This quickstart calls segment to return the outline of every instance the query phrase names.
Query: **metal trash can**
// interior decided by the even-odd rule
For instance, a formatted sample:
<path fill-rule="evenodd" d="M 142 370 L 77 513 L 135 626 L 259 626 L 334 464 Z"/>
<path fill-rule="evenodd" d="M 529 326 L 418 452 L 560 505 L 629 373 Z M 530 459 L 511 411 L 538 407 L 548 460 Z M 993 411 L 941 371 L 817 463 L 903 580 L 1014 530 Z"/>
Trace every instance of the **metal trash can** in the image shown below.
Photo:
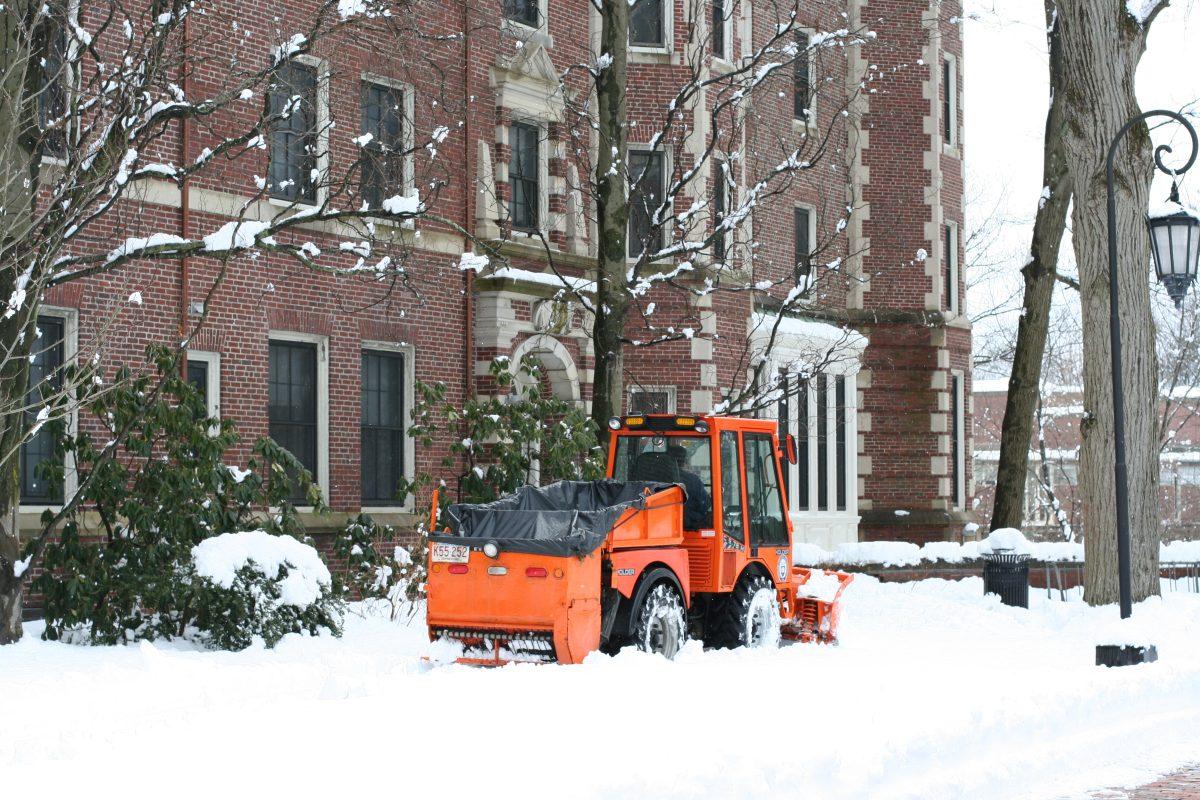
<path fill-rule="evenodd" d="M 1028 608 L 1029 602 L 1029 555 L 1010 552 L 993 552 L 983 554 L 984 565 L 983 569 L 984 589 L 985 594 L 997 594 L 1004 605 Z"/>

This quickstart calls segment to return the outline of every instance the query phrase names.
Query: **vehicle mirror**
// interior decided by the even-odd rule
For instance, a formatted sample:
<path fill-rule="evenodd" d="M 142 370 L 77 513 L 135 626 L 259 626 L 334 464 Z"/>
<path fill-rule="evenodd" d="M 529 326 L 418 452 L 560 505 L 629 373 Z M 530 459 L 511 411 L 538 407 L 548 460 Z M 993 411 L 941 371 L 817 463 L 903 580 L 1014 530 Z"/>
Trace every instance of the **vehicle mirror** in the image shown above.
<path fill-rule="evenodd" d="M 789 463 L 796 464 L 798 460 L 798 454 L 795 436 L 791 434 L 787 434 L 784 443 L 784 454 Z"/>

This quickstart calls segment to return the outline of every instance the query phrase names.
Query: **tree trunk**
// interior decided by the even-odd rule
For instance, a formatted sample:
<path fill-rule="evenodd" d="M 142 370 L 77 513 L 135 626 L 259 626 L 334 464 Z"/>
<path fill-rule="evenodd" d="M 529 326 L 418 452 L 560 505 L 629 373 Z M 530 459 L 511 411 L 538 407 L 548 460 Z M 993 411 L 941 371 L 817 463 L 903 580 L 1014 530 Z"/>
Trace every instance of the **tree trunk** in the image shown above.
<path fill-rule="evenodd" d="M 40 80 L 34 56 L 44 44 L 45 25 L 34 27 L 33 16 L 38 6 L 23 0 L 0 4 L 0 355 L 0 443 L 0 645 L 16 642 L 22 635 L 22 576 L 16 575 L 15 567 L 20 558 L 18 518 L 19 500 L 19 446 L 25 434 L 24 406 L 29 360 L 35 334 L 37 304 L 37 276 L 20 276 L 31 259 L 24 236 L 36 203 L 40 146 L 36 132 L 36 94 Z M 29 292 L 18 308 L 8 308 L 20 281 L 25 281 Z"/>
<path fill-rule="evenodd" d="M 1026 480 L 1034 414 L 1038 398 L 1060 247 L 1071 197 L 1071 186 L 1066 164 L 1063 139 L 1065 123 L 1064 106 L 1066 75 L 1064 69 L 1062 41 L 1055 0 L 1046 0 L 1051 95 L 1044 136 L 1043 190 L 1036 215 L 1029 260 L 1023 268 L 1024 288 L 1022 315 L 1020 319 L 1002 426 L 996 490 L 990 529 L 1019 528 L 1023 525 Z"/>
<path fill-rule="evenodd" d="M 1059 0 L 1058 7 L 1063 39 L 1066 115 L 1070 122 L 1064 138 L 1067 163 L 1074 189 L 1073 240 L 1080 277 L 1083 335 L 1084 417 L 1081 468 L 1086 569 L 1084 598 L 1093 605 L 1118 601 L 1116 541 L 1114 423 L 1109 322 L 1109 274 L 1107 238 L 1105 160 L 1110 144 L 1126 121 L 1140 113 L 1134 90 L 1135 71 L 1145 48 L 1146 29 L 1127 12 L 1124 0 Z M 1129 131 L 1116 158 L 1117 270 L 1124 374 L 1116 377 L 1124 386 L 1133 595 L 1135 601 L 1158 593 L 1158 512 L 1157 361 L 1148 282 L 1149 238 L 1144 219 L 1154 170 L 1148 130 L 1144 123 Z"/>
<path fill-rule="evenodd" d="M 609 418 L 620 413 L 622 407 L 623 379 L 622 338 L 628 306 L 626 246 L 628 210 L 626 178 L 627 170 L 626 86 L 629 7 L 627 0 L 604 0 L 600 14 L 602 19 L 600 54 L 611 55 L 611 64 L 600 71 L 596 81 L 598 120 L 598 150 L 596 162 L 597 218 L 598 240 L 596 310 L 593 334 L 595 357 L 592 408 L 592 417 L 602 432 Z"/>

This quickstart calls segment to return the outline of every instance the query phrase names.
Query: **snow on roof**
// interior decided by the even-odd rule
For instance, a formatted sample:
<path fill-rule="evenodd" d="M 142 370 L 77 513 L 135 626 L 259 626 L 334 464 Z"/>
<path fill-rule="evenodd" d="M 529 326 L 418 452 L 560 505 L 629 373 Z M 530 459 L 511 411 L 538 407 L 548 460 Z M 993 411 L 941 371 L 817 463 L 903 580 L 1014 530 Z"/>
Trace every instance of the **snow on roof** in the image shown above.
<path fill-rule="evenodd" d="M 825 349 L 836 348 L 861 354 L 869 343 L 868 338 L 854 329 L 840 327 L 829 323 L 816 320 L 770 314 L 754 313 L 750 321 L 751 334 L 765 343 L 775 330 L 775 347 L 810 349 L 815 346 Z M 778 328 L 774 327 L 778 319 Z"/>
<path fill-rule="evenodd" d="M 504 279 L 550 286 L 562 289 L 568 289 L 579 292 L 593 292 L 595 284 L 593 280 L 580 277 L 558 276 L 550 272 L 538 272 L 505 266 L 500 267 L 485 275 L 480 275 L 481 278 L 491 278 Z"/>

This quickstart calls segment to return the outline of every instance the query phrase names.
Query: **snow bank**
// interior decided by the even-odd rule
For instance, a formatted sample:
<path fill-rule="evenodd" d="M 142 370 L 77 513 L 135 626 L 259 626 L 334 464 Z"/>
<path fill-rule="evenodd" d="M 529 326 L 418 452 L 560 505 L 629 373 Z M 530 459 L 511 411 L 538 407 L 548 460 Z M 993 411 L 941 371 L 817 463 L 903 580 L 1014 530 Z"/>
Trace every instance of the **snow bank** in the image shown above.
<path fill-rule="evenodd" d="M 331 584 L 331 575 L 315 549 L 287 535 L 273 535 L 260 530 L 222 534 L 203 541 L 191 549 L 197 573 L 224 588 L 232 588 L 238 570 L 248 566 L 256 567 L 270 578 L 274 578 L 285 565 L 289 574 L 279 583 L 281 593 L 280 604 L 304 608 L 314 603 Z"/>
<path fill-rule="evenodd" d="M 1175 593 L 1134 606 L 1135 638 L 1152 637 L 1161 657 L 1157 663 L 1113 670 L 1094 667 L 1094 646 L 1121 622 L 1115 607 L 1089 608 L 1074 591 L 1065 602 L 1031 591 L 1029 610 L 1010 608 L 983 594 L 981 579 L 888 584 L 860 575 L 845 591 L 840 647 L 796 645 L 770 650 L 706 650 L 690 643 L 675 662 L 627 650 L 613 657 L 595 653 L 581 666 L 514 665 L 492 670 L 428 666 L 423 614 L 402 625 L 358 607 L 347 619 L 343 638 L 289 636 L 274 648 L 214 653 L 177 643 L 85 648 L 38 640 L 40 622 L 28 624 L 26 641 L 0 649 L 0 690 L 11 718 L 21 720 L 19 735 L 0 736 L 0 772 L 7 795 L 148 798 L 168 794 L 188 800 L 230 793 L 248 797 L 316 798 L 374 796 L 403 747 L 405 796 L 513 798 L 636 798 L 708 800 L 799 795 L 824 800 L 998 800 L 1090 797 L 1093 789 L 1141 784 L 1194 759 L 1200 748 L 1200 595 Z M 727 701 L 748 683 L 789 689 L 745 734 L 747 704 Z M 311 752 L 314 736 L 320 739 L 321 765 L 297 769 L 297 753 Z M 121 767 L 112 754 L 137 753 L 137 769 Z M 722 735 L 727 746 L 698 746 Z"/>
<path fill-rule="evenodd" d="M 1037 561 L 1084 562 L 1084 548 L 1081 542 L 1031 542 L 1015 529 L 999 529 L 980 542 L 934 542 L 920 546 L 905 542 L 864 542 L 840 544 L 831 552 L 813 544 L 797 543 L 793 552 L 793 563 L 803 566 L 831 565 L 852 566 L 914 566 L 922 563 L 941 562 L 956 564 L 977 559 L 984 553 L 1008 551 L 1026 554 Z M 1160 545 L 1160 562 L 1200 562 L 1200 541 L 1176 541 Z"/>

